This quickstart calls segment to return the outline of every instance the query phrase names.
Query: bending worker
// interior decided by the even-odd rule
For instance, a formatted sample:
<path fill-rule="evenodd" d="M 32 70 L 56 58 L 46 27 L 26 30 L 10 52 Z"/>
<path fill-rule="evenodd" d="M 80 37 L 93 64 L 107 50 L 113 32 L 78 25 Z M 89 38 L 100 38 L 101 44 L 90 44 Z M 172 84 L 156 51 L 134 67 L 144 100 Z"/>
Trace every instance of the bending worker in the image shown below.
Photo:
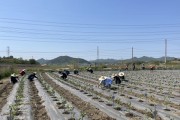
<path fill-rule="evenodd" d="M 39 78 L 36 76 L 36 72 L 33 73 L 28 76 L 28 78 L 31 82 L 32 80 L 33 82 L 34 78 Z"/>

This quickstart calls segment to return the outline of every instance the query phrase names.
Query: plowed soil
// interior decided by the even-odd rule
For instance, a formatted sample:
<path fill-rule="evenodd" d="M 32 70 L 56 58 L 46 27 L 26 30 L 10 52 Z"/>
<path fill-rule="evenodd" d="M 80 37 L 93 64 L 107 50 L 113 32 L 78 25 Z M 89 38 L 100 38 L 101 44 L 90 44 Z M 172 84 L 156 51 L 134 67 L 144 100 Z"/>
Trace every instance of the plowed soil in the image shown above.
<path fill-rule="evenodd" d="M 110 117 L 106 114 L 101 111 L 97 108 L 89 103 L 84 101 L 80 98 L 71 93 L 67 90 L 61 87 L 55 83 L 50 79 L 48 77 L 46 74 L 43 74 L 43 77 L 46 82 L 50 85 L 60 94 L 68 101 L 73 103 L 72 104 L 76 106 L 77 108 L 86 113 L 87 116 L 92 120 L 115 120 L 115 119 Z"/>
<path fill-rule="evenodd" d="M 8 79 L 5 79 L 0 81 L 1 82 L 0 87 L 0 113 L 1 111 L 3 106 L 6 104 L 8 95 L 9 95 L 12 90 L 13 86 L 9 81 Z"/>
<path fill-rule="evenodd" d="M 48 116 L 46 111 L 45 106 L 42 105 L 43 102 L 40 96 L 38 95 L 38 91 L 33 81 L 31 82 L 30 83 L 30 89 L 31 103 L 32 111 L 34 119 L 35 120 L 50 120 L 49 116 Z"/>

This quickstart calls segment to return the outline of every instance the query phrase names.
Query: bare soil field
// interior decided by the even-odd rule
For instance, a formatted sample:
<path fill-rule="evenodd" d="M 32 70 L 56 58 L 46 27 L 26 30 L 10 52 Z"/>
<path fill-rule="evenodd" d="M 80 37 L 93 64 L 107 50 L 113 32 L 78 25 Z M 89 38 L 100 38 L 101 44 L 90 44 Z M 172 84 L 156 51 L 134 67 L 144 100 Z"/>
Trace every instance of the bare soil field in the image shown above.
<path fill-rule="evenodd" d="M 0 118 L 4 119 L 29 120 L 55 120 L 53 119 L 62 120 L 77 120 L 81 119 L 88 120 L 144 120 L 148 119 L 165 120 L 180 120 L 180 70 L 159 70 L 151 71 L 145 70 L 147 71 L 123 71 L 125 74 L 125 78 L 119 86 L 113 82 L 111 88 L 107 88 L 98 86 L 98 78 L 103 75 L 106 76 L 111 76 L 112 74 L 116 74 L 120 71 L 96 71 L 92 74 L 88 72 L 82 72 L 78 75 L 71 73 L 65 80 L 61 78 L 59 73 L 55 72 L 45 72 L 47 73 L 40 72 L 37 74 L 38 78 L 31 82 L 27 80 L 27 75 L 21 78 L 15 87 L 9 81 L 9 79 L 5 79 L 1 80 L 0 85 L 0 109 L 1 111 Z M 9 99 L 12 102 L 8 102 Z"/>

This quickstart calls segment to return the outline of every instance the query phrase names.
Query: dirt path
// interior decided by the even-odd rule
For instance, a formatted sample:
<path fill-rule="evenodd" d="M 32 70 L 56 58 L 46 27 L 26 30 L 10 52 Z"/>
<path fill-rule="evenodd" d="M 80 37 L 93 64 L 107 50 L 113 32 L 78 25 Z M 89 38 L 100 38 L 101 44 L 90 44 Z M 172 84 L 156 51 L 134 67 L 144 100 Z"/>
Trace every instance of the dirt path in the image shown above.
<path fill-rule="evenodd" d="M 37 88 L 39 92 L 39 96 L 41 96 L 43 101 L 44 101 L 43 105 L 44 105 L 48 115 L 49 116 L 51 120 L 57 120 L 61 118 L 61 120 L 66 120 L 68 119 L 65 115 L 63 116 L 59 109 L 57 109 L 56 105 L 52 99 L 50 97 L 43 89 L 40 83 L 38 83 L 40 82 L 36 80 L 34 81 Z"/>
<path fill-rule="evenodd" d="M 31 100 L 30 98 L 32 110 L 33 112 L 32 111 L 33 119 L 36 120 L 50 120 L 49 116 L 48 116 L 46 111 L 45 106 L 41 105 L 43 104 L 43 102 L 41 98 L 38 94 L 39 91 L 37 89 L 34 83 L 34 81 L 30 82 L 29 81 L 30 86 L 30 90 Z"/>
<path fill-rule="evenodd" d="M 2 81 L 1 79 L 0 90 L 0 113 L 1 111 L 3 106 L 6 104 L 8 96 L 12 90 L 13 89 L 13 85 L 10 83 L 9 79 L 3 79 Z"/>
<path fill-rule="evenodd" d="M 32 109 L 30 105 L 30 100 L 29 90 L 30 88 L 28 79 L 27 81 L 27 76 L 26 76 L 24 84 L 24 94 L 23 92 L 24 96 L 24 100 L 23 103 L 24 103 L 22 107 L 23 113 L 23 119 L 28 120 L 32 120 L 33 119 L 32 116 Z"/>
<path fill-rule="evenodd" d="M 1 89 L 0 102 L 1 110 L 0 115 L 0 119 L 2 120 L 6 120 L 9 115 L 10 111 L 10 110 L 9 106 L 14 103 L 16 92 L 19 85 L 19 83 L 17 83 L 14 85 L 11 84 L 8 79 L 4 79 L 3 82 L 3 84 L 1 84 Z"/>

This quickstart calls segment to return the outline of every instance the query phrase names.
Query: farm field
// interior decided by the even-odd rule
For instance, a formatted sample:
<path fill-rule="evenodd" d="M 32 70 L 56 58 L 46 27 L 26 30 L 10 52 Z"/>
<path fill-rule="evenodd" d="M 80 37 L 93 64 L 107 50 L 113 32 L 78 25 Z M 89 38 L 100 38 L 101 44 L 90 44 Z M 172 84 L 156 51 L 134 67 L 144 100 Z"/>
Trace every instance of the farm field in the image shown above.
<path fill-rule="evenodd" d="M 62 79 L 60 74 L 57 72 L 38 72 L 37 74 L 38 78 L 31 82 L 27 79 L 28 74 L 20 78 L 19 82 L 13 86 L 9 81 L 9 79 L 5 79 L 1 80 L 0 89 L 0 119 L 3 120 L 9 119 L 7 120 L 180 120 L 180 70 L 157 70 L 151 71 L 147 70 L 139 71 L 123 71 L 125 74 L 125 79 L 119 86 L 113 83 L 110 89 L 98 86 L 98 78 L 103 75 L 106 76 L 110 76 L 113 74 L 118 74 L 120 71 L 96 71 L 92 74 L 88 72 L 84 71 L 80 72 L 79 75 L 75 75 L 72 71 L 68 76 L 66 80 Z"/>

